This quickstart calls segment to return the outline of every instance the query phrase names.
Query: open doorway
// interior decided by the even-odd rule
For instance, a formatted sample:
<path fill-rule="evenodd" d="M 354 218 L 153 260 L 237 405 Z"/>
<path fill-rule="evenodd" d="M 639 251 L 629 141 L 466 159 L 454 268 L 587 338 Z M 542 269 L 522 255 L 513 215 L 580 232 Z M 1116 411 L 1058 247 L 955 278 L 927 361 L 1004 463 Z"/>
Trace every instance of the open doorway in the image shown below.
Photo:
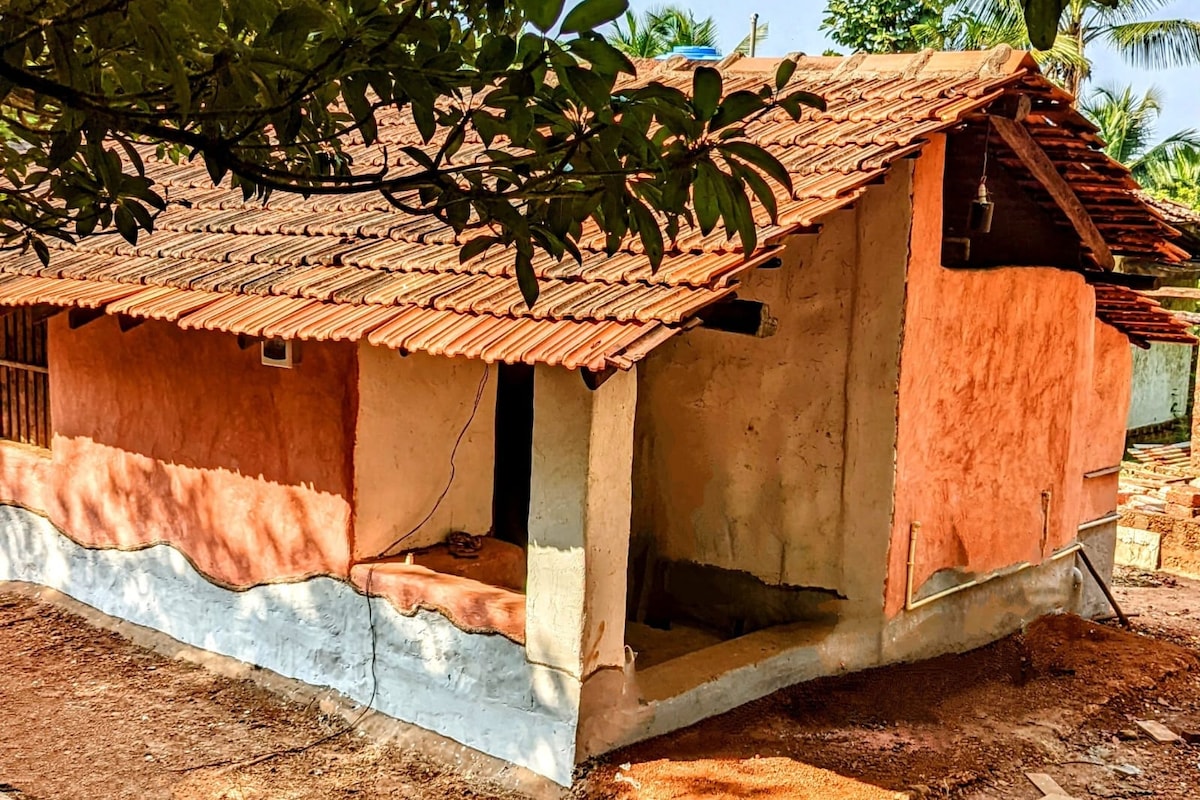
<path fill-rule="evenodd" d="M 528 544 L 528 523 L 531 487 L 534 383 L 534 369 L 532 365 L 520 364 L 499 364 L 495 416 L 495 449 L 492 508 L 493 535 L 499 540 L 525 548 Z"/>

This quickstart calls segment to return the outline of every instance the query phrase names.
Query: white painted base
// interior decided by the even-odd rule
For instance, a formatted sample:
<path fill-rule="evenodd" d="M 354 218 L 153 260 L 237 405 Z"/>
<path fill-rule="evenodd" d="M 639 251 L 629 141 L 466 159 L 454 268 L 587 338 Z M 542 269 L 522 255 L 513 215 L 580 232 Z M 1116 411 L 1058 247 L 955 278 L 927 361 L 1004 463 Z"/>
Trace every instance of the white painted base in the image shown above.
<path fill-rule="evenodd" d="M 346 583 L 322 576 L 299 583 L 258 586 L 245 591 L 233 591 L 211 584 L 174 548 L 162 544 L 135 551 L 88 549 L 77 545 L 41 516 L 14 506 L 0 506 L 0 580 L 24 581 L 54 588 L 103 612 L 166 633 L 179 641 L 238 659 L 314 685 L 328 686 L 363 704 L 372 698 L 372 638 L 367 599 Z M 569 785 L 574 764 L 579 684 L 560 672 L 527 662 L 524 648 L 499 635 L 466 634 L 435 612 L 419 611 L 411 617 L 400 614 L 388 601 L 376 598 L 369 601 L 375 629 L 375 677 L 379 681 L 372 706 L 385 714 L 436 732 L 483 752 L 526 767 L 563 785 Z"/>

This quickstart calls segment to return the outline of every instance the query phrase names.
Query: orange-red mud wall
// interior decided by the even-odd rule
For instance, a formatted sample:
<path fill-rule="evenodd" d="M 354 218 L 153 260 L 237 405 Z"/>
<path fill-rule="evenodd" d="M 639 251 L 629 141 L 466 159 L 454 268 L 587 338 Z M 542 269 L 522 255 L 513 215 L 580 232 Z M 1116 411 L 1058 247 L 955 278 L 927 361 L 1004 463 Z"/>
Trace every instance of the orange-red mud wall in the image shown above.
<path fill-rule="evenodd" d="M 914 586 L 919 596 L 922 585 L 937 573 L 946 573 L 937 588 L 1024 562 L 1035 563 L 1075 539 L 1078 525 L 1102 506 L 1115 504 L 1115 486 L 1100 482 L 1084 491 L 1083 473 L 1119 461 L 1129 382 L 1128 346 L 1123 337 L 1095 320 L 1093 292 L 1080 275 L 1050 268 L 946 269 L 940 265 L 944 139 L 932 141 L 917 163 L 914 178 L 914 218 L 901 361 L 898 411 L 896 496 L 885 603 L 889 616 L 904 606 L 910 537 L 913 523 L 920 523 L 914 562 Z"/>
<path fill-rule="evenodd" d="M 1084 523 L 1101 518 L 1116 511 L 1119 474 L 1109 469 L 1119 465 L 1124 453 L 1125 434 L 1130 402 L 1133 364 L 1129 340 L 1114 328 L 1097 320 L 1094 324 L 1093 355 L 1088 401 L 1075 427 L 1076 443 L 1080 450 L 1081 468 L 1085 474 L 1078 522 Z M 1088 473 L 1108 473 L 1087 477 Z"/>
<path fill-rule="evenodd" d="M 235 588 L 320 574 L 347 577 L 351 550 L 352 484 L 356 357 L 353 345 L 306 343 L 300 368 L 289 370 L 262 366 L 258 348 L 239 349 L 234 336 L 182 329 L 153 321 L 122 334 L 114 318 L 104 318 L 70 331 L 65 314 L 50 319 L 49 352 L 53 439 L 50 453 L 12 445 L 0 446 L 0 501 L 21 504 L 42 513 L 83 546 L 132 548 L 163 542 L 176 546 L 209 580 Z"/>

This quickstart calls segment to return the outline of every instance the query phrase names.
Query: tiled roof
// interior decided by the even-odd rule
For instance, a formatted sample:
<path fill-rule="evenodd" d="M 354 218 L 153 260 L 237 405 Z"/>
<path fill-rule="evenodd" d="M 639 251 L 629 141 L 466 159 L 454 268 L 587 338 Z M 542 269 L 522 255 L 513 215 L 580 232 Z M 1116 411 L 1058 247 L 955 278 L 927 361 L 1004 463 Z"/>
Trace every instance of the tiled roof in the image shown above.
<path fill-rule="evenodd" d="M 513 279 L 512 254 L 495 248 L 460 265 L 460 240 L 437 220 L 403 215 L 377 195 L 312 198 L 275 194 L 267 205 L 243 201 L 240 192 L 212 187 L 203 165 L 158 163 L 150 169 L 173 203 L 157 220 L 157 230 L 132 246 L 109 234 L 55 252 L 47 268 L 32 253 L 0 262 L 0 303 L 101 307 L 111 313 L 173 321 L 183 327 L 290 338 L 363 340 L 408 351 L 595 369 L 630 366 L 653 347 L 686 327 L 697 311 L 734 293 L 739 275 L 775 257 L 782 238 L 812 227 L 830 212 L 850 205 L 898 159 L 919 152 L 929 134 L 949 129 L 1012 90 L 1032 94 L 1036 105 L 1026 124 L 1062 169 L 1115 252 L 1176 259 L 1178 250 L 1164 238 L 1173 232 L 1138 199 L 1127 173 L 1100 153 L 1091 129 L 1025 55 L 1004 48 L 989 52 L 800 59 L 791 86 L 821 93 L 829 110 L 806 110 L 798 123 L 779 113 L 748 126 L 748 135 L 771 149 L 794 175 L 795 195 L 781 200 L 777 225 L 760 218 L 760 249 L 747 259 L 737 242 L 684 229 L 655 273 L 635 241 L 610 258 L 598 233 L 583 237 L 583 263 L 540 256 L 535 263 L 542 296 L 528 309 Z M 772 81 L 777 59 L 729 59 L 722 64 L 727 92 Z M 689 89 L 695 64 L 679 60 L 639 62 L 639 78 Z M 380 146 L 421 144 L 414 125 L 393 117 L 380 123 Z M 380 163 L 379 151 L 358 147 L 358 164 Z M 482 151 L 482 143 L 468 141 L 456 158 L 471 159 Z"/>
<path fill-rule="evenodd" d="M 1176 226 L 1191 226 L 1200 228 L 1200 212 L 1184 204 L 1165 198 L 1157 198 L 1143 191 L 1139 196 L 1146 204 L 1154 210 L 1167 222 Z"/>
<path fill-rule="evenodd" d="M 1133 343 L 1144 346 L 1151 341 L 1184 344 L 1195 344 L 1196 340 L 1191 334 L 1188 325 L 1158 303 L 1131 289 L 1110 285 L 1095 285 L 1097 317 L 1127 335 Z"/>

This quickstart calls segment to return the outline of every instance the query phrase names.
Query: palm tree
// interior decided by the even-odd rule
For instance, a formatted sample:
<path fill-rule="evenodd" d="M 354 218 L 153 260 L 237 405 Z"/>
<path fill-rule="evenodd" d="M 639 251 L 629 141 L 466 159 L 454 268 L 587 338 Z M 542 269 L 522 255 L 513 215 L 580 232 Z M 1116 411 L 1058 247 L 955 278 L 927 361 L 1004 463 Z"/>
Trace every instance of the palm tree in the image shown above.
<path fill-rule="evenodd" d="M 624 15 L 624 28 L 621 22 L 614 23 L 614 32 L 611 38 L 613 45 L 631 57 L 653 58 L 670 50 L 664 44 L 661 32 L 656 29 L 656 21 L 651 11 L 640 17 L 631 11 L 626 11 Z"/>
<path fill-rule="evenodd" d="M 1148 18 L 1170 4 L 1173 0 L 1068 0 L 1060 24 L 1060 31 L 1056 46 L 1065 40 L 1073 43 L 1079 59 L 1063 60 L 1046 57 L 1044 69 L 1072 94 L 1078 96 L 1083 83 L 1089 77 L 1090 65 L 1086 57 L 1089 46 L 1098 41 L 1106 42 L 1132 66 L 1157 69 L 1200 64 L 1200 21 L 1187 19 L 1157 20 Z M 957 14 L 974 18 L 989 29 L 1005 32 L 1005 42 L 1019 49 L 1030 49 L 1028 33 L 1025 26 L 1021 0 L 960 0 L 951 9 L 952 18 Z"/>
<path fill-rule="evenodd" d="M 1127 166 L 1138 181 L 1148 188 L 1163 188 L 1178 178 L 1183 180 L 1190 159 L 1200 149 L 1200 133 L 1193 129 L 1180 130 L 1157 142 L 1155 129 L 1161 109 L 1161 98 L 1157 89 L 1153 87 L 1140 97 L 1135 94 L 1130 86 L 1121 88 L 1099 87 L 1081 106 L 1081 111 L 1096 124 L 1106 144 L 1105 151 L 1109 156 Z"/>
<path fill-rule="evenodd" d="M 1029 50 L 1043 71 L 1052 76 L 1070 70 L 1087 72 L 1091 67 L 1076 39 L 1060 36 L 1048 51 L 1032 49 L 1018 0 L 998 0 L 986 10 L 976 9 L 969 3 L 961 2 L 949 7 L 942 21 L 915 25 L 912 32 L 922 46 L 942 50 L 982 50 L 1005 44 L 1020 50 Z"/>
<path fill-rule="evenodd" d="M 652 8 L 639 16 L 628 10 L 624 16 L 624 24 L 617 22 L 614 27 L 613 44 L 631 56 L 646 58 L 652 58 L 668 53 L 676 46 L 702 46 L 715 47 L 717 35 L 715 23 L 711 17 L 698 21 L 690 11 L 676 6 Z"/>
<path fill-rule="evenodd" d="M 718 32 L 714 20 L 710 17 L 697 19 L 691 11 L 678 6 L 665 6 L 651 9 L 639 16 L 630 11 L 626 12 L 621 22 L 615 23 L 611 41 L 617 48 L 633 57 L 652 58 L 669 53 L 677 46 L 692 46 L 717 47 Z M 768 25 L 764 23 L 757 26 L 757 42 L 765 41 L 768 31 Z M 734 49 L 738 52 L 747 52 L 749 47 L 749 35 Z"/>
<path fill-rule="evenodd" d="M 1183 146 L 1174 149 L 1169 157 L 1151 164 L 1148 169 L 1145 184 L 1148 191 L 1155 196 L 1164 197 L 1200 210 L 1200 148 Z"/>
<path fill-rule="evenodd" d="M 754 36 L 755 36 L 756 45 L 760 45 L 768 38 L 769 32 L 769 22 L 758 23 Z M 734 49 L 734 51 L 743 55 L 749 55 L 751 34 L 747 34 Z"/>

